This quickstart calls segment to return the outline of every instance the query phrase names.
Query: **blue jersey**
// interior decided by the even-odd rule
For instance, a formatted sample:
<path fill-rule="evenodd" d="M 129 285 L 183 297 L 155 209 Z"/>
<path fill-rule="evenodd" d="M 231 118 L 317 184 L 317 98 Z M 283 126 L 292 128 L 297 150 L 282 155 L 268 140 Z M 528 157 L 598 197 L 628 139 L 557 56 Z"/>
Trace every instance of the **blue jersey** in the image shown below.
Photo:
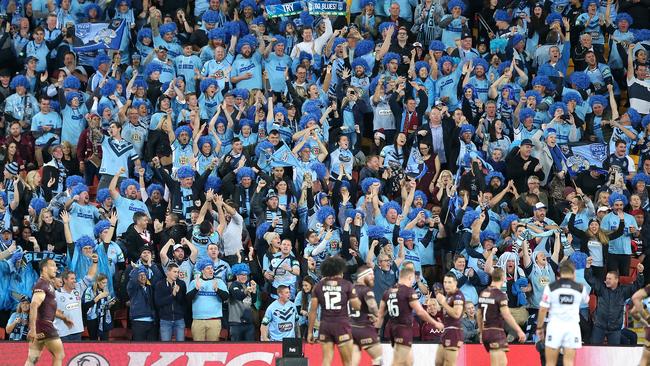
<path fill-rule="evenodd" d="M 629 229 L 630 227 L 634 227 L 638 232 L 639 228 L 635 219 L 634 216 L 625 213 L 624 216 L 625 225 L 624 234 L 618 238 L 609 241 L 609 248 L 608 252 L 612 254 L 624 254 L 628 255 L 632 254 L 631 240 L 632 238 Z M 620 223 L 620 219 L 617 214 L 611 212 L 603 217 L 601 225 L 602 229 L 608 231 L 616 231 L 618 228 Z"/>
<path fill-rule="evenodd" d="M 86 106 L 82 104 L 77 108 L 72 108 L 71 106 L 67 106 L 63 109 L 62 114 L 63 118 L 62 123 L 62 127 L 61 138 L 62 142 L 69 142 L 71 145 L 76 146 L 78 142 L 79 137 L 84 129 L 86 128 L 87 122 L 84 117 L 86 113 L 88 113 Z"/>
<path fill-rule="evenodd" d="M 216 79 L 218 86 L 218 90 L 224 89 L 225 85 L 225 71 L 232 66 L 234 58 L 231 54 L 227 54 L 223 60 L 219 61 L 212 59 L 204 63 L 201 73 L 204 77 L 211 77 Z"/>
<path fill-rule="evenodd" d="M 70 210 L 70 230 L 72 235 L 73 241 L 77 241 L 81 236 L 86 235 L 94 239 L 94 228 L 95 224 L 100 218 L 99 210 L 93 204 L 81 205 L 74 201 Z"/>
<path fill-rule="evenodd" d="M 216 282 L 218 289 L 228 292 L 228 289 L 224 281 L 215 277 L 209 280 L 205 280 L 201 279 L 200 283 L 200 287 L 195 296 L 192 303 L 192 311 L 193 319 L 201 319 L 203 320 L 217 318 L 221 318 L 223 315 L 222 307 L 223 303 L 214 288 Z M 196 279 L 191 281 L 187 292 L 194 290 L 196 287 Z"/>
<path fill-rule="evenodd" d="M 461 65 L 458 65 L 455 70 L 448 75 L 439 77 L 436 83 L 436 95 L 441 98 L 444 97 L 449 97 L 447 104 L 451 110 L 455 110 L 458 106 L 457 89 L 458 84 L 460 80 L 462 69 Z"/>
<path fill-rule="evenodd" d="M 61 117 L 55 112 L 51 111 L 45 114 L 41 112 L 32 117 L 31 130 L 33 132 L 40 131 L 44 133 L 34 141 L 38 147 L 47 144 L 51 139 L 55 139 L 51 143 L 54 145 L 60 143 L 60 136 L 56 133 L 55 129 L 61 129 L 62 125 Z M 51 129 L 47 132 L 43 131 L 43 127 L 48 127 Z"/>
<path fill-rule="evenodd" d="M 25 57 L 33 56 L 37 58 L 37 62 L 36 69 L 37 72 L 43 72 L 47 70 L 47 57 L 50 51 L 45 42 L 45 40 L 39 44 L 34 41 L 29 41 L 25 47 Z"/>
<path fill-rule="evenodd" d="M 176 74 L 185 78 L 186 84 L 186 93 L 195 92 L 195 84 L 194 82 L 195 70 L 200 70 L 202 66 L 201 61 L 198 56 L 194 55 L 189 56 L 181 55 L 174 58 L 174 65 L 176 69 Z"/>
<path fill-rule="evenodd" d="M 143 150 L 145 141 L 147 140 L 148 132 L 149 131 L 147 127 L 139 123 L 135 125 L 130 122 L 124 122 L 122 129 L 122 136 L 125 140 L 130 142 L 133 146 L 136 155 L 141 156 L 143 155 Z"/>
<path fill-rule="evenodd" d="M 215 244 L 219 245 L 220 241 L 219 233 L 215 232 L 208 235 L 201 234 L 199 225 L 195 225 L 192 230 L 192 235 L 191 240 L 193 244 L 197 247 L 198 251 L 197 261 L 203 258 L 207 258 L 207 246 L 210 244 Z M 223 252 L 222 248 L 220 246 L 220 252 Z"/>
<path fill-rule="evenodd" d="M 282 305 L 277 299 L 266 310 L 262 323 L 263 324 L 268 326 L 268 336 L 271 341 L 281 341 L 285 338 L 290 338 L 295 337 L 295 325 L 297 318 L 297 311 L 296 311 L 294 302 L 289 301 Z"/>
<path fill-rule="evenodd" d="M 113 203 L 115 208 L 116 208 L 119 219 L 117 225 L 116 231 L 116 235 L 119 236 L 125 232 L 130 224 L 133 223 L 133 214 L 136 212 L 143 212 L 150 216 L 149 211 L 145 203 L 139 200 L 135 200 L 119 196 Z"/>
<path fill-rule="evenodd" d="M 115 175 L 119 173 L 120 168 L 124 167 L 127 171 L 129 161 L 135 161 L 140 158 L 134 148 L 132 143 L 124 139 L 117 140 L 111 137 L 104 136 L 102 140 L 102 161 L 99 174 Z M 128 178 L 127 172 L 122 174 L 122 178 Z"/>
<path fill-rule="evenodd" d="M 286 83 L 284 75 L 285 70 L 291 65 L 291 58 L 287 55 L 279 56 L 273 52 L 265 59 L 264 66 L 265 70 L 267 70 L 268 74 L 269 81 L 272 91 L 277 92 L 284 92 L 287 90 Z"/>
<path fill-rule="evenodd" d="M 183 145 L 177 140 L 174 140 L 173 144 L 172 142 L 173 162 L 174 168 L 179 168 L 182 166 L 190 164 L 191 159 L 194 157 L 192 144 L 190 143 Z"/>
<path fill-rule="evenodd" d="M 159 79 L 161 83 L 165 83 L 170 82 L 176 77 L 176 71 L 170 58 L 167 59 L 169 62 L 164 62 L 158 59 L 159 58 L 155 58 L 150 62 L 160 64 L 162 68 Z"/>
<path fill-rule="evenodd" d="M 154 46 L 157 47 L 163 46 L 167 49 L 168 53 L 168 56 L 172 59 L 182 54 L 182 50 L 179 44 L 175 42 L 168 42 L 164 40 L 161 36 L 154 36 Z"/>
<path fill-rule="evenodd" d="M 237 55 L 233 63 L 230 77 L 240 76 L 247 73 L 251 73 L 252 77 L 248 79 L 243 79 L 236 83 L 236 87 L 249 90 L 256 89 L 262 89 L 262 58 L 260 53 L 255 51 L 250 58 L 245 58 L 241 55 Z"/>

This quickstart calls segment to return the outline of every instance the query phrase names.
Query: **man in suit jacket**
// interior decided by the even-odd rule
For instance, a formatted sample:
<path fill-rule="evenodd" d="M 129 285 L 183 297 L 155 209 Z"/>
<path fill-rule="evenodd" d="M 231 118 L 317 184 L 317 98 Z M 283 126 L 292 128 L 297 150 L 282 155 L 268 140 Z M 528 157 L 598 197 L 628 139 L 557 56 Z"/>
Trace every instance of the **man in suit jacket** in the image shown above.
<path fill-rule="evenodd" d="M 441 164 L 441 169 L 448 169 L 456 172 L 456 160 L 458 156 L 460 146 L 458 138 L 459 128 L 450 116 L 447 107 L 437 101 L 436 107 L 431 109 L 429 116 L 429 122 L 421 126 L 418 130 L 418 143 L 423 143 L 433 147 L 433 153 L 438 154 Z"/>

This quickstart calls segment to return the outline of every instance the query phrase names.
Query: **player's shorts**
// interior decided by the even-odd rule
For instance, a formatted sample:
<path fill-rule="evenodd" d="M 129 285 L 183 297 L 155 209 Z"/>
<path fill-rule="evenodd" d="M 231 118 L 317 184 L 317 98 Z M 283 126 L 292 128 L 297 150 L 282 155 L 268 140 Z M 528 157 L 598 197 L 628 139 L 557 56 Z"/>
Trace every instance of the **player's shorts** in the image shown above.
<path fill-rule="evenodd" d="M 503 329 L 489 328 L 484 330 L 482 336 L 482 341 L 485 348 L 488 352 L 494 350 L 499 350 L 507 352 L 509 350 L 506 335 Z"/>
<path fill-rule="evenodd" d="M 455 328 L 446 327 L 443 332 L 441 339 L 443 347 L 450 348 L 460 348 L 464 341 L 464 334 L 461 328 Z"/>
<path fill-rule="evenodd" d="M 413 338 L 413 331 L 412 326 L 409 326 L 401 324 L 391 324 L 390 327 L 390 339 L 392 345 L 398 344 L 403 345 L 410 347 L 412 346 Z"/>
<path fill-rule="evenodd" d="M 547 347 L 555 349 L 563 348 L 577 349 L 582 347 L 582 344 L 580 328 L 578 323 L 562 322 L 549 322 L 546 328 L 545 345 Z"/>
<path fill-rule="evenodd" d="M 325 322 L 321 321 L 319 329 L 319 341 L 324 342 L 331 342 L 337 344 L 343 343 L 352 340 L 352 332 L 351 327 L 349 323 L 347 324 L 339 322 Z"/>
<path fill-rule="evenodd" d="M 373 327 L 363 326 L 365 327 L 359 327 L 351 326 L 352 333 L 352 337 L 355 344 L 364 349 L 374 344 L 379 343 L 379 338 L 376 329 Z"/>

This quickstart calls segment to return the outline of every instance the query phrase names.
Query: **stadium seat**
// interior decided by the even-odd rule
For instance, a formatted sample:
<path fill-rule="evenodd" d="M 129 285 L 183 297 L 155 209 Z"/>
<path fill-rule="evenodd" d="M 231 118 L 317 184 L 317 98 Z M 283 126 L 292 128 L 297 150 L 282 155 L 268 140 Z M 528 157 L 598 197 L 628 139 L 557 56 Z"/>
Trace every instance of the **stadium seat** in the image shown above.
<path fill-rule="evenodd" d="M 639 263 L 639 259 L 632 258 L 630 262 L 630 266 L 629 275 L 627 276 L 620 276 L 619 281 L 619 283 L 623 285 L 632 283 L 636 280 L 637 274 L 637 268 L 636 268 Z"/>
<path fill-rule="evenodd" d="M 593 315 L 597 305 L 597 297 L 595 294 L 591 294 L 589 298 L 589 312 L 592 317 Z"/>

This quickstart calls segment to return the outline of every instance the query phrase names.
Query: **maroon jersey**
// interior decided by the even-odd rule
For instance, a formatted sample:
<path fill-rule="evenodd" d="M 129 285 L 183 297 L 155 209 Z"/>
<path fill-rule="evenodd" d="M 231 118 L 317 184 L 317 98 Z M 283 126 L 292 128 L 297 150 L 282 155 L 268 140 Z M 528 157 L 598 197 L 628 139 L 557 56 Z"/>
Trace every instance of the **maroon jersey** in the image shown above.
<path fill-rule="evenodd" d="M 457 290 L 456 292 L 447 296 L 446 300 L 448 305 L 453 308 L 454 306 L 459 304 L 463 306 L 463 310 L 465 301 L 464 297 L 461 291 Z M 443 320 L 445 327 L 450 327 L 461 328 L 461 318 L 456 319 L 448 315 L 446 311 L 444 311 Z"/>
<path fill-rule="evenodd" d="M 479 301 L 479 305 L 482 311 L 484 328 L 495 328 L 504 329 L 504 320 L 501 314 L 501 307 L 506 306 L 507 308 L 508 300 L 507 295 L 499 289 L 492 287 L 488 287 L 480 293 Z"/>
<path fill-rule="evenodd" d="M 324 278 L 313 288 L 313 294 L 318 300 L 321 309 L 320 324 L 330 321 L 344 322 L 349 324 L 349 319 L 348 304 L 349 300 L 357 297 L 354 287 L 349 281 L 341 278 Z"/>
<path fill-rule="evenodd" d="M 386 307 L 392 324 L 406 325 L 406 326 L 411 327 L 413 323 L 413 313 L 410 305 L 411 301 L 419 301 L 419 297 L 412 288 L 398 283 L 386 291 L 381 299 L 386 303 Z"/>
<path fill-rule="evenodd" d="M 37 339 L 55 338 L 59 336 L 53 323 L 56 313 L 57 307 L 54 288 L 50 281 L 40 278 L 33 287 L 33 293 L 42 292 L 45 294 L 45 298 L 38 309 L 36 323 L 36 327 Z"/>
<path fill-rule="evenodd" d="M 364 285 L 356 284 L 354 287 L 356 294 L 361 301 L 361 306 L 359 311 L 351 310 L 350 313 L 350 317 L 352 326 L 359 327 L 373 327 L 373 323 L 370 321 L 369 316 L 370 311 L 367 303 L 371 298 L 374 299 L 374 292 L 368 287 Z"/>

